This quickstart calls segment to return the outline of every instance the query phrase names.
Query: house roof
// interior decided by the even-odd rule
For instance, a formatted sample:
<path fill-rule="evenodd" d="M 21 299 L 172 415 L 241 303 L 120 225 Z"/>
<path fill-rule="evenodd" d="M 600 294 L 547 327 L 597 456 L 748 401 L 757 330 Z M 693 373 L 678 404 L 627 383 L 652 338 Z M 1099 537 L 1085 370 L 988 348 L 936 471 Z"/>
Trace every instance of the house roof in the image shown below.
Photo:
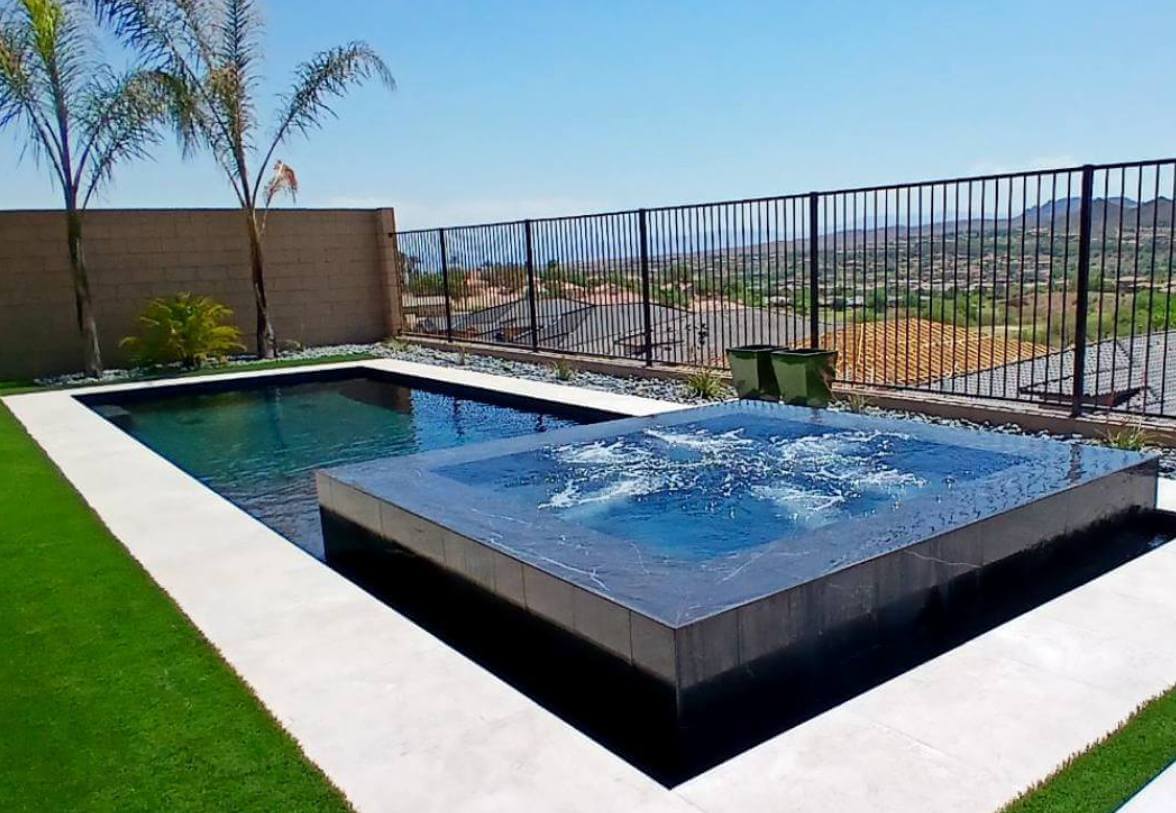
<path fill-rule="evenodd" d="M 1110 338 L 1087 345 L 1084 378 L 1085 402 L 1092 405 L 1113 406 L 1133 411 L 1163 414 L 1176 414 L 1176 330 Z M 946 392 L 1000 398 L 1029 398 L 1047 402 L 1068 402 L 1072 397 L 1074 385 L 1074 354 L 1070 347 L 1031 359 L 1000 366 L 968 375 L 949 377 L 939 383 L 939 388 Z"/>
<path fill-rule="evenodd" d="M 820 346 L 838 350 L 837 378 L 865 384 L 898 385 L 924 384 L 946 378 L 1046 355 L 1050 352 L 1048 347 L 982 330 L 921 319 L 898 319 L 860 323 L 824 333 L 821 338 Z"/>
<path fill-rule="evenodd" d="M 752 343 L 799 344 L 808 343 L 809 316 L 785 307 L 752 308 L 726 303 L 703 302 L 687 308 L 653 304 L 649 306 L 654 359 L 662 362 L 725 365 L 727 348 Z M 588 302 L 566 297 L 540 298 L 536 303 L 540 346 L 605 356 L 638 357 L 645 353 L 645 307 L 640 301 Z M 528 346 L 531 341 L 530 303 L 524 295 L 511 302 L 452 315 L 454 335 Z M 418 328 L 426 332 L 443 333 L 446 327 L 443 315 L 423 320 Z"/>

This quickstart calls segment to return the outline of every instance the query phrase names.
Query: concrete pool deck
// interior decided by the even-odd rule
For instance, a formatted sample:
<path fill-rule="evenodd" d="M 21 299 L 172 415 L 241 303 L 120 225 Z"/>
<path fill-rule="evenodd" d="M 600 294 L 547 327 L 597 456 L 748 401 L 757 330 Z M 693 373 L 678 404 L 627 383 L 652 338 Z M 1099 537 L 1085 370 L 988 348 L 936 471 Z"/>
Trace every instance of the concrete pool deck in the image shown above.
<path fill-rule="evenodd" d="M 326 567 L 88 409 L 73 397 L 83 393 L 176 384 L 169 380 L 10 396 L 3 400 L 123 544 L 211 642 L 304 749 L 360 811 L 406 810 L 733 811 L 762 810 L 991 811 L 1115 726 L 1140 703 L 1176 682 L 1176 545 L 1163 546 L 668 790 Z M 683 405 L 391 360 L 378 360 L 273 371 L 230 373 L 183 383 L 364 367 L 633 415 L 680 409 Z M 1176 511 L 1176 482 L 1160 481 L 1160 506 Z"/>
<path fill-rule="evenodd" d="M 1131 798 L 1121 809 L 1121 813 L 1169 813 L 1176 808 L 1176 764 L 1173 764 Z"/>

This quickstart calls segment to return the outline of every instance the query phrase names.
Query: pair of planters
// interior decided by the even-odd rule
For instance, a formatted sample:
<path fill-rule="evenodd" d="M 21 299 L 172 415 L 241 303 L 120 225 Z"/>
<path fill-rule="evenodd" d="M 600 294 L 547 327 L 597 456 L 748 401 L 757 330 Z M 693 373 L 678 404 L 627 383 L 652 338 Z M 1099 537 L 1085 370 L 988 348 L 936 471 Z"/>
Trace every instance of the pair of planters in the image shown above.
<path fill-rule="evenodd" d="M 831 397 L 831 388 L 835 372 L 836 351 L 817 349 L 791 349 L 768 345 L 747 345 L 729 349 L 727 353 L 735 388 L 739 397 L 775 401 L 789 404 L 816 407 L 827 407 Z"/>

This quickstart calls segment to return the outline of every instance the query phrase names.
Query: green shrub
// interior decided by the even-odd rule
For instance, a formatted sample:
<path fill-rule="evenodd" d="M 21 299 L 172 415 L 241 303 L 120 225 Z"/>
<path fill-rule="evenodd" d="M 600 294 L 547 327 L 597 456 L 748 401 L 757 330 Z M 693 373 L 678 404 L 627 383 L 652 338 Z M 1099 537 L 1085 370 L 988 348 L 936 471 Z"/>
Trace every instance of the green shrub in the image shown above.
<path fill-rule="evenodd" d="M 410 292 L 417 296 L 440 296 L 446 294 L 446 276 L 438 272 L 422 272 L 409 275 L 407 285 Z M 463 298 L 469 295 L 469 285 L 466 273 L 463 269 L 452 268 L 447 271 L 449 296 L 455 298 Z"/>
<path fill-rule="evenodd" d="M 135 363 L 147 366 L 179 363 L 188 368 L 200 367 L 208 360 L 222 360 L 231 353 L 245 351 L 238 328 L 226 323 L 233 315 L 232 310 L 208 297 L 180 293 L 173 297 L 152 299 L 138 320 L 140 327 L 140 335 L 127 337 L 120 342 L 120 346 L 129 350 Z"/>
<path fill-rule="evenodd" d="M 686 387 L 692 396 L 712 400 L 718 400 L 724 397 L 726 389 L 721 377 L 717 371 L 707 368 L 700 368 L 689 375 L 686 380 Z"/>
<path fill-rule="evenodd" d="M 561 381 L 569 381 L 574 377 L 575 373 L 574 369 L 567 360 L 560 358 L 553 365 L 553 370 L 557 379 Z"/>
<path fill-rule="evenodd" d="M 691 298 L 688 292 L 677 288 L 658 288 L 651 291 L 653 301 L 657 304 L 669 307 L 688 308 L 691 302 Z"/>
<path fill-rule="evenodd" d="M 1150 437 L 1142 425 L 1130 425 L 1119 427 L 1107 427 L 1101 438 L 1104 444 L 1119 449 L 1129 451 L 1140 451 L 1147 447 L 1151 441 Z"/>
<path fill-rule="evenodd" d="M 869 399 L 865 396 L 859 393 L 850 392 L 838 399 L 838 401 L 847 411 L 854 413 L 863 413 L 869 405 Z"/>
<path fill-rule="evenodd" d="M 511 291 L 518 291 L 527 287 L 528 279 L 526 267 L 506 264 L 489 266 L 480 271 L 481 278 L 490 286 Z"/>

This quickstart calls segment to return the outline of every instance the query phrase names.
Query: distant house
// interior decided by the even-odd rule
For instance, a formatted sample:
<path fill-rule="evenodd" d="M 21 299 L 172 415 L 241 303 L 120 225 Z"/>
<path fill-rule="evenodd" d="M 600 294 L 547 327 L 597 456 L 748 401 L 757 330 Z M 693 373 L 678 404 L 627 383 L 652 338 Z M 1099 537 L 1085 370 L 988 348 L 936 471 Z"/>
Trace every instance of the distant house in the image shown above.
<path fill-rule="evenodd" d="M 699 300 L 688 308 L 654 304 L 649 305 L 651 355 L 658 362 L 690 364 L 724 364 L 726 348 L 750 343 L 808 344 L 809 317 L 787 307 L 751 308 L 721 300 Z M 535 304 L 538 345 L 543 348 L 603 356 L 646 357 L 645 305 L 622 297 L 614 302 L 563 297 L 540 297 Z M 522 296 L 510 302 L 451 314 L 453 338 L 530 347 L 533 341 L 529 297 Z M 444 313 L 418 321 L 413 331 L 443 335 L 447 332 Z"/>
<path fill-rule="evenodd" d="M 450 321 L 454 337 L 480 341 L 530 345 L 532 332 L 530 302 L 529 297 L 521 296 L 513 301 L 470 311 L 452 313 Z M 536 322 L 541 340 L 552 335 L 559 335 L 561 328 L 573 314 L 592 308 L 588 304 L 564 298 L 541 298 L 536 303 Z M 447 327 L 444 314 L 424 320 L 417 326 L 418 331 L 429 333 L 446 334 Z M 464 305 L 470 300 L 462 300 Z"/>
<path fill-rule="evenodd" d="M 1166 331 L 1131 337 L 1127 335 L 1087 345 L 1083 386 L 1083 402 L 1089 406 L 1124 407 L 1134 411 L 1158 414 L 1176 414 L 1176 366 L 1168 361 L 1176 358 L 1176 331 Z M 1024 399 L 1028 396 L 1046 403 L 1071 403 L 1074 390 L 1074 353 L 1069 347 L 1022 361 L 998 366 L 966 375 L 947 377 L 937 384 L 945 392 L 985 397 Z"/>
<path fill-rule="evenodd" d="M 921 319 L 894 319 L 853 324 L 822 334 L 820 346 L 838 351 L 837 378 L 858 383 L 885 385 L 922 385 L 951 377 L 1047 355 L 1049 347 L 986 334 L 981 330 Z"/>

